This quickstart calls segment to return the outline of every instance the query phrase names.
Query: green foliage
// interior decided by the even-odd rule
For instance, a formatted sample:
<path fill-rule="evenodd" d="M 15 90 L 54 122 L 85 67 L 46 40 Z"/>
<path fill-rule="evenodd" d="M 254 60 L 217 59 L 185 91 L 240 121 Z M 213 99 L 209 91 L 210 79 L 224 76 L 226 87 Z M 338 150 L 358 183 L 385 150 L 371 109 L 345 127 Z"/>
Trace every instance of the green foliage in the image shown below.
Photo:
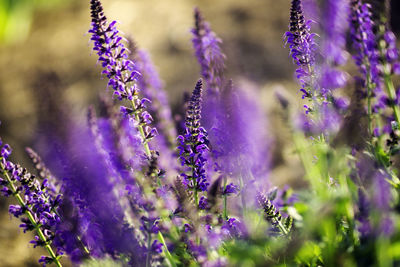
<path fill-rule="evenodd" d="M 56 8 L 65 1 L 59 0 L 53 0 L 49 1 L 45 0 L 0 0 L 0 43 L 11 43 L 25 40 L 30 31 L 33 18 L 34 12 L 40 9 L 47 8 Z"/>

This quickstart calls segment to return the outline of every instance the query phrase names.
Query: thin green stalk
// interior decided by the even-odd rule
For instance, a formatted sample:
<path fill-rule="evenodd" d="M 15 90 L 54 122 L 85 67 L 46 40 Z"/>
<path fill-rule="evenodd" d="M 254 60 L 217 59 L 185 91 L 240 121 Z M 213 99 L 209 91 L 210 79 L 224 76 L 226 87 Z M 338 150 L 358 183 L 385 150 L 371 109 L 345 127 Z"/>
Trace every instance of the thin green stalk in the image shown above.
<path fill-rule="evenodd" d="M 224 194 L 223 198 L 224 206 L 223 217 L 226 219 L 228 219 L 227 204 L 227 194 Z M 224 180 L 224 191 L 226 190 L 227 182 L 227 178 L 225 175 Z"/>
<path fill-rule="evenodd" d="M 147 248 L 146 263 L 146 267 L 150 267 L 150 261 L 151 245 L 151 233 L 148 233 Z"/>
<path fill-rule="evenodd" d="M 383 71 L 385 86 L 386 87 L 388 96 L 392 103 L 392 107 L 394 114 L 395 120 L 398 125 L 400 125 L 400 111 L 399 106 L 393 103 L 396 97 L 396 94 L 392 79 L 391 78 L 391 68 L 390 64 L 386 62 L 383 66 Z M 383 39 L 378 42 L 378 46 L 381 58 L 386 58 L 386 56 L 384 52 L 386 43 Z M 379 27 L 379 33 L 383 35 L 386 31 L 385 27 L 386 19 L 384 18 L 380 18 L 382 19 L 382 23 Z"/>
<path fill-rule="evenodd" d="M 192 176 L 194 187 L 194 197 L 195 205 L 197 208 L 199 203 L 198 199 L 198 195 L 197 182 L 194 178 L 194 171 L 195 165 L 193 161 L 191 164 L 192 172 Z"/>
<path fill-rule="evenodd" d="M 372 86 L 370 72 L 370 68 L 368 64 L 367 66 L 367 77 L 366 81 L 367 91 L 367 108 L 368 126 L 368 131 L 370 136 L 374 135 L 373 134 L 372 119 L 372 98 L 371 100 L 372 94 Z"/>
<path fill-rule="evenodd" d="M 242 171 L 240 171 L 239 181 L 240 189 L 241 200 L 242 204 L 243 214 L 247 213 L 246 212 L 246 208 L 247 210 L 246 204 L 244 192 L 244 183 L 242 173 Z"/>
<path fill-rule="evenodd" d="M 158 235 L 158 240 L 163 244 L 164 248 L 164 252 L 167 259 L 172 267 L 177 267 L 173 258 L 169 251 L 163 236 L 161 232 L 159 230 Z"/>
<path fill-rule="evenodd" d="M 393 102 L 395 99 L 396 94 L 393 82 L 391 78 L 390 72 L 386 69 L 388 68 L 384 68 L 384 81 L 386 86 L 389 99 Z M 392 104 L 392 108 L 393 110 L 396 123 L 400 126 L 400 111 L 399 106 L 393 103 Z"/>
<path fill-rule="evenodd" d="M 288 235 L 289 233 L 285 226 L 284 226 L 280 220 L 275 219 L 276 223 L 277 221 L 278 227 L 284 235 Z"/>
<path fill-rule="evenodd" d="M 148 143 L 145 138 L 146 138 L 146 136 L 143 127 L 144 126 L 139 123 L 140 121 L 139 114 L 137 113 L 135 113 L 135 119 L 138 123 L 138 127 L 137 125 L 140 134 L 143 140 L 143 143 L 142 141 L 145 151 L 146 154 L 150 159 L 151 155 L 151 151 Z M 131 100 L 131 103 L 133 110 L 136 110 L 136 105 L 134 101 L 135 100 Z"/>
<path fill-rule="evenodd" d="M 3 165 L 1 165 L 2 172 L 3 174 L 10 186 L 10 188 L 13 194 L 17 200 L 19 204 L 25 211 L 25 213 L 30 221 L 34 227 L 40 239 L 44 242 L 44 246 L 48 252 L 50 256 L 58 267 L 62 267 L 61 262 L 60 264 L 59 260 L 49 244 L 49 242 L 44 235 L 38 224 L 36 222 L 33 215 L 32 214 L 28 209 L 22 198 L 17 191 L 17 190 L 10 177 L 6 171 L 5 170 Z"/>

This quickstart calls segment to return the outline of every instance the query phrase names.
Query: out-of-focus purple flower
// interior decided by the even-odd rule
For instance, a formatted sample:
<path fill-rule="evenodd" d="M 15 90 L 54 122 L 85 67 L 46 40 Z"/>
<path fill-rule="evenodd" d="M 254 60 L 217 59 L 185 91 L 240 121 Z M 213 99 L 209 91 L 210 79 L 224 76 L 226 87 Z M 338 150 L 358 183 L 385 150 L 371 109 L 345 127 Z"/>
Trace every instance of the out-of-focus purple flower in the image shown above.
<path fill-rule="evenodd" d="M 181 175 L 186 186 L 194 193 L 194 197 L 197 198 L 197 192 L 207 191 L 209 183 L 206 175 L 205 166 L 206 162 L 205 153 L 208 149 L 207 131 L 200 125 L 201 114 L 202 80 L 200 79 L 197 83 L 190 100 L 186 115 L 185 132 L 183 135 L 178 136 L 178 140 L 179 144 L 178 149 L 182 166 L 186 166 L 187 171 L 185 170 Z"/>
<path fill-rule="evenodd" d="M 347 57 L 347 53 L 345 52 L 346 38 L 345 34 L 348 27 L 348 18 L 350 10 L 350 0 L 329 0 L 325 2 L 323 9 L 324 9 L 323 17 L 325 18 L 321 22 L 323 26 L 324 35 L 323 44 L 323 49 L 324 59 L 333 66 L 342 65 L 346 62 Z"/>
<path fill-rule="evenodd" d="M 360 224 L 358 228 L 358 230 L 360 233 L 362 237 L 367 237 L 371 232 L 371 224 L 369 219 L 370 211 L 370 205 L 366 195 L 365 194 L 362 190 L 363 189 L 359 189 L 358 192 L 358 213 L 356 214 L 356 218 L 357 220 Z"/>
<path fill-rule="evenodd" d="M 52 195 L 53 197 L 57 197 L 57 193 L 59 190 L 60 183 L 57 181 L 56 177 L 54 177 L 41 158 L 33 149 L 28 147 L 26 150 L 38 173 L 40 178 L 42 179 L 49 191 L 48 193 Z"/>
<path fill-rule="evenodd" d="M 302 5 L 304 13 L 304 16 L 306 20 L 317 21 L 319 21 L 321 16 L 319 8 L 316 0 L 302 0 Z"/>
<path fill-rule="evenodd" d="M 146 250 L 135 236 L 135 229 L 127 225 L 126 218 L 118 196 L 114 194 L 115 185 L 110 180 L 110 173 L 107 169 L 111 166 L 104 163 L 102 157 L 97 151 L 93 138 L 88 132 L 75 125 L 71 125 L 68 140 L 50 155 L 53 163 L 61 162 L 61 166 L 54 165 L 52 169 L 56 177 L 64 177 L 61 189 L 64 196 L 64 200 L 60 208 L 60 214 L 64 220 L 57 235 L 64 238 L 58 242 L 62 243 L 65 239 L 69 245 L 67 253 L 76 255 L 78 261 L 80 254 L 75 252 L 80 243 L 68 237 L 72 235 L 79 236 L 82 243 L 87 247 L 92 257 L 101 258 L 107 255 L 114 256 L 124 254 L 138 263 L 143 262 L 146 256 Z"/>
<path fill-rule="evenodd" d="M 162 134 L 170 146 L 175 144 L 177 134 L 172 117 L 167 95 L 163 88 L 162 83 L 148 53 L 146 51 L 139 49 L 136 54 L 137 68 L 141 75 L 137 78 L 140 89 L 143 96 L 151 101 L 152 104 L 149 106 L 149 110 L 156 122 L 156 127 Z"/>
<path fill-rule="evenodd" d="M 390 207 L 392 200 L 391 186 L 387 180 L 389 176 L 381 171 L 377 171 L 374 182 L 374 189 L 375 187 L 373 198 L 373 203 L 376 208 L 376 212 L 380 212 L 379 232 L 387 236 L 391 235 L 394 229 L 393 224 L 389 216 L 389 214 L 391 207 Z"/>
<path fill-rule="evenodd" d="M 352 1 L 351 18 L 351 36 L 354 50 L 358 52 L 353 57 L 360 71 L 365 79 L 369 79 L 376 86 L 380 86 L 379 65 L 378 59 L 379 57 L 379 53 L 376 46 L 376 38 L 373 29 L 373 22 L 371 18 L 370 4 L 364 4 L 359 0 Z"/>
<path fill-rule="evenodd" d="M 196 244 L 194 241 L 190 240 L 189 240 L 187 245 L 191 254 L 195 257 L 198 262 L 204 262 L 207 258 L 207 250 L 204 246 Z"/>
<path fill-rule="evenodd" d="M 163 85 L 154 65 L 153 64 L 148 53 L 142 49 L 137 49 L 132 40 L 129 44 L 131 51 L 130 57 L 136 64 L 136 68 L 141 74 L 137 79 L 138 85 L 141 90 L 141 94 L 144 98 L 142 99 L 149 99 L 151 103 L 148 108 L 151 120 L 154 118 L 155 125 L 158 133 L 152 141 L 152 147 L 157 147 L 157 151 L 160 152 L 157 158 L 157 162 L 162 169 L 165 170 L 169 177 L 175 177 L 177 169 L 177 163 L 175 159 L 174 150 L 170 150 L 176 146 L 177 132 L 172 117 L 171 108 L 170 108 L 167 95 L 163 88 Z"/>
<path fill-rule="evenodd" d="M 256 176 L 261 183 L 266 183 L 265 179 L 268 173 L 270 140 L 268 134 L 268 125 L 255 92 L 253 91 L 251 86 L 245 84 L 247 90 L 234 88 L 232 82 L 229 82 L 222 93 L 220 99 L 217 112 L 215 115 L 217 119 L 215 124 L 209 131 L 209 135 L 213 160 L 218 170 L 238 180 L 242 179 L 246 184 L 250 181 L 252 176 Z"/>
<path fill-rule="evenodd" d="M 227 184 L 225 187 L 222 187 L 222 195 L 226 195 L 230 196 L 229 195 L 238 193 L 240 190 L 239 186 L 232 183 Z"/>
<path fill-rule="evenodd" d="M 393 32 L 389 29 L 386 29 L 384 34 L 385 46 L 383 49 L 387 65 L 390 69 L 389 68 L 388 72 L 396 74 L 400 74 L 400 69 L 399 54 L 396 43 L 396 37 Z"/>
<path fill-rule="evenodd" d="M 154 253 L 158 254 L 162 253 L 162 246 L 164 245 L 157 240 L 154 240 L 151 246 L 151 251 Z"/>
<path fill-rule="evenodd" d="M 228 234 L 229 232 L 229 237 L 232 238 L 237 238 L 241 236 L 245 233 L 244 229 L 244 225 L 239 221 L 235 218 L 230 218 L 226 221 L 225 221 L 221 228 L 221 230 L 223 230 L 227 231 Z"/>
<path fill-rule="evenodd" d="M 208 202 L 206 197 L 202 196 L 199 200 L 199 209 L 200 209 L 204 210 L 208 208 Z"/>
<path fill-rule="evenodd" d="M 193 37 L 192 41 L 196 56 L 201 67 L 201 73 L 205 81 L 207 90 L 207 95 L 215 95 L 220 92 L 223 79 L 224 63 L 225 56 L 220 49 L 220 45 L 222 42 L 211 29 L 208 23 L 204 19 L 198 8 L 195 8 L 194 12 L 195 20 L 195 26 L 192 30 Z"/>
<path fill-rule="evenodd" d="M 193 227 L 189 224 L 184 224 L 184 232 L 187 233 L 193 230 Z"/>

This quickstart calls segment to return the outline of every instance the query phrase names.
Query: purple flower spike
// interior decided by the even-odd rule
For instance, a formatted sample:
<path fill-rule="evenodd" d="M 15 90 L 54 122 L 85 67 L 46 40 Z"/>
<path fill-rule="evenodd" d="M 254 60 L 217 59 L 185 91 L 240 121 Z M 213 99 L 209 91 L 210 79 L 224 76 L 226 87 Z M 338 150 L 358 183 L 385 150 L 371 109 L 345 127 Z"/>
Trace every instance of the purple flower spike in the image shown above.
<path fill-rule="evenodd" d="M 355 0 L 352 4 L 352 11 L 351 18 L 352 24 L 351 31 L 351 35 L 353 42 L 353 49 L 358 52 L 354 56 L 354 60 L 363 76 L 364 77 L 370 77 L 371 81 L 378 87 L 380 83 L 379 71 L 378 66 L 379 66 L 378 59 L 379 53 L 376 48 L 375 44 L 376 40 L 375 34 L 373 32 L 373 22 L 371 18 L 370 4 L 362 4 L 360 0 Z"/>
<path fill-rule="evenodd" d="M 190 100 L 189 103 L 186 116 L 185 129 L 185 134 L 178 136 L 178 143 L 179 141 L 178 149 L 182 165 L 187 167 L 188 171 L 190 170 L 190 174 L 183 172 L 181 176 L 185 182 L 189 190 L 193 191 L 196 204 L 198 204 L 197 195 L 198 192 L 207 191 L 207 187 L 209 186 L 205 170 L 205 165 L 207 161 L 205 157 L 205 153 L 208 149 L 208 144 L 207 133 L 205 129 L 201 127 L 200 123 L 201 115 L 202 82 L 202 81 L 201 78 L 197 83 Z"/>
<path fill-rule="evenodd" d="M 64 248 L 62 244 L 54 244 L 55 239 L 60 223 L 61 219 L 59 215 L 59 207 L 61 200 L 61 195 L 57 194 L 51 189 L 52 187 L 46 178 L 41 184 L 38 179 L 18 164 L 15 164 L 8 160 L 12 150 L 8 144 L 4 144 L 0 150 L 0 183 L 3 187 L 1 191 L 5 197 L 15 196 L 19 205 L 9 205 L 9 213 L 15 217 L 20 219 L 22 223 L 20 225 L 24 232 L 29 231 L 35 231 L 37 235 L 35 235 L 34 240 L 29 242 L 35 247 L 39 246 L 44 247 L 49 251 L 50 257 L 44 256 L 38 261 L 44 265 L 47 263 L 54 263 L 58 266 L 61 266 L 58 257 L 62 255 Z M 57 252 L 55 254 L 50 244 L 57 248 Z"/>
<path fill-rule="evenodd" d="M 314 39 L 315 34 L 311 33 L 310 24 L 313 22 L 310 20 L 306 21 L 303 14 L 301 0 L 292 0 L 290 16 L 290 20 L 289 31 L 285 33 L 286 44 L 289 44 L 290 54 L 294 62 L 299 67 L 296 71 L 296 76 L 301 86 L 300 90 L 303 94 L 303 98 L 313 99 L 315 85 L 313 80 L 314 72 L 316 46 Z"/>
<path fill-rule="evenodd" d="M 141 133 L 141 137 L 148 157 L 151 157 L 151 152 L 148 146 L 147 142 L 155 136 L 156 131 L 151 129 L 145 131 L 151 121 L 145 110 L 145 102 L 138 97 L 139 91 L 137 84 L 138 75 L 140 75 L 133 62 L 128 57 L 128 52 L 123 43 L 123 39 L 120 35 L 116 27 L 115 20 L 108 25 L 106 16 L 104 14 L 102 6 L 99 0 L 91 0 L 91 7 L 92 27 L 89 31 L 92 35 L 91 39 L 94 43 L 94 51 L 96 51 L 104 71 L 102 73 L 106 75 L 108 79 L 108 85 L 114 89 L 114 93 L 120 100 L 125 99 L 131 103 L 131 108 L 120 109 L 124 115 L 130 115 L 136 120 L 138 129 Z"/>
<path fill-rule="evenodd" d="M 207 86 L 207 95 L 215 95 L 219 93 L 223 79 L 223 74 L 225 66 L 224 63 L 225 56 L 220 49 L 220 45 L 222 42 L 211 29 L 208 23 L 204 19 L 198 8 L 195 8 L 194 12 L 195 20 L 195 27 L 192 31 L 193 37 L 192 41 L 196 56 L 201 67 L 201 73 Z"/>

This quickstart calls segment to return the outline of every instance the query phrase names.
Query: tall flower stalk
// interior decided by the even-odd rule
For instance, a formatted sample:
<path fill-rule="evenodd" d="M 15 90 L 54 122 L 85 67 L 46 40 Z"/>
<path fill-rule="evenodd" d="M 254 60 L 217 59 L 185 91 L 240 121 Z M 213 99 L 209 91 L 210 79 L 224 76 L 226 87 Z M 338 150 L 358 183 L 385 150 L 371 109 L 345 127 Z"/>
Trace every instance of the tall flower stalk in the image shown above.
<path fill-rule="evenodd" d="M 193 194 L 195 205 L 204 210 L 206 204 L 203 196 L 199 201 L 198 193 L 206 191 L 209 185 L 206 174 L 205 165 L 207 161 L 205 155 L 205 154 L 208 149 L 207 131 L 200 125 L 201 113 L 202 89 L 203 84 L 201 78 L 197 83 L 190 99 L 186 115 L 185 126 L 185 130 L 184 134 L 178 136 L 179 145 L 178 148 L 182 166 L 186 166 L 189 171 L 181 174 L 184 183 Z"/>
<path fill-rule="evenodd" d="M 222 42 L 211 29 L 209 23 L 205 21 L 199 9 L 195 8 L 194 12 L 195 22 L 195 26 L 192 30 L 193 37 L 192 39 L 192 43 L 195 50 L 195 54 L 200 64 L 202 77 L 204 78 L 207 90 L 207 96 L 210 95 L 215 97 L 220 93 L 223 80 L 223 74 L 225 67 L 224 61 L 225 57 L 220 48 Z"/>
<path fill-rule="evenodd" d="M 37 235 L 31 242 L 34 246 L 41 246 L 46 249 L 50 256 L 42 256 L 39 261 L 44 266 L 53 262 L 56 266 L 61 267 L 60 259 L 63 253 L 63 249 L 58 246 L 56 253 L 50 245 L 56 236 L 55 232 L 60 220 L 57 210 L 61 200 L 61 195 L 53 196 L 49 193 L 49 182 L 45 179 L 41 184 L 35 177 L 20 166 L 15 164 L 8 160 L 11 153 L 11 147 L 7 144 L 3 145 L 0 139 L 0 174 L 3 178 L 0 178 L 1 191 L 4 196 L 14 196 L 19 205 L 10 205 L 9 210 L 10 214 L 20 219 L 22 223 L 20 226 L 24 231 L 35 231 Z M 22 217 L 23 214 L 27 217 Z"/>
<path fill-rule="evenodd" d="M 316 85 L 315 83 L 316 79 L 314 70 L 315 64 L 315 57 L 316 45 L 314 41 L 315 34 L 311 33 L 310 24 L 313 22 L 304 18 L 301 0 L 292 0 L 291 6 L 289 31 L 285 33 L 286 43 L 289 44 L 290 54 L 294 62 L 298 67 L 296 71 L 296 76 L 299 81 L 301 86 L 300 90 L 303 94 L 302 98 L 308 98 L 314 103 L 317 97 Z M 312 108 L 306 106 L 306 113 L 312 111 Z"/>
<path fill-rule="evenodd" d="M 380 79 L 378 67 L 378 52 L 375 45 L 376 38 L 373 32 L 373 23 L 371 19 L 371 13 L 369 4 L 364 4 L 359 0 L 354 0 L 352 3 L 352 13 L 351 17 L 352 23 L 351 34 L 353 41 L 353 45 L 357 53 L 354 57 L 355 61 L 358 66 L 360 71 L 365 79 L 364 84 L 367 91 L 367 105 L 368 127 L 369 134 L 373 136 L 373 103 L 374 91 L 380 84 Z"/>
<path fill-rule="evenodd" d="M 120 35 L 116 27 L 116 20 L 108 24 L 106 16 L 104 14 L 102 6 L 99 0 L 91 0 L 91 5 L 92 27 L 89 31 L 92 35 L 91 39 L 94 43 L 94 49 L 99 57 L 101 64 L 104 69 L 102 73 L 108 76 L 108 85 L 114 89 L 114 93 L 120 101 L 124 99 L 130 102 L 131 108 L 122 107 L 121 111 L 133 117 L 137 124 L 136 126 L 141 136 L 145 152 L 150 159 L 152 155 L 148 142 L 156 135 L 157 131 L 155 128 L 151 128 L 150 125 L 152 118 L 146 110 L 146 102 L 150 102 L 147 98 L 139 99 L 139 90 L 137 87 L 137 80 L 139 73 L 135 68 L 135 64 L 128 58 L 128 51 L 122 43 L 123 39 Z"/>

